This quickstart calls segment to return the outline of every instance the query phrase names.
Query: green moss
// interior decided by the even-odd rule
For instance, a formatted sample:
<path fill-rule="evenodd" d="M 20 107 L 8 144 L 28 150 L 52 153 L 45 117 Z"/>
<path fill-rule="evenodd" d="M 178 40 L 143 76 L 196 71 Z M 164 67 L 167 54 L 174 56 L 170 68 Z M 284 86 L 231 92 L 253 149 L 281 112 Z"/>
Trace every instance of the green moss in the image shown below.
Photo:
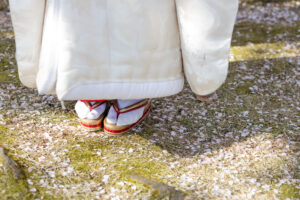
<path fill-rule="evenodd" d="M 5 147 L 14 146 L 18 141 L 18 136 L 16 136 L 16 132 L 10 130 L 6 127 L 4 125 L 0 125 L 0 145 L 4 146 Z"/>
<path fill-rule="evenodd" d="M 40 180 L 39 176 L 35 176 L 36 171 L 34 171 L 30 173 L 25 169 L 26 177 L 30 178 L 32 180 L 33 184 L 34 185 L 29 186 L 27 182 L 27 180 L 18 180 L 14 179 L 11 175 L 6 173 L 1 167 L 0 170 L 0 185 L 1 197 L 0 199 L 7 200 L 21 200 L 19 199 L 26 200 L 31 200 L 37 198 L 41 198 L 45 200 L 54 200 L 66 199 L 60 194 L 58 194 L 54 191 L 48 191 L 44 188 L 39 186 L 38 184 Z M 30 192 L 30 188 L 34 188 L 37 190 L 34 193 Z M 0 158 L 0 163 L 2 162 Z"/>
<path fill-rule="evenodd" d="M 0 53 L 5 54 L 5 55 L 10 57 L 12 58 L 14 57 L 15 47 L 14 40 L 10 39 L 2 39 L 4 35 L 1 34 L 0 37 Z"/>
<path fill-rule="evenodd" d="M 282 25 L 278 24 L 274 25 L 261 23 L 249 22 L 242 22 L 235 25 L 235 28 L 232 41 L 232 46 L 231 50 L 233 55 L 235 55 L 235 61 L 250 60 L 254 60 L 266 58 L 274 58 L 283 57 L 289 55 L 297 56 L 297 49 L 290 48 L 286 48 L 286 44 L 296 43 L 298 39 L 294 36 L 298 34 L 298 31 L 300 26 L 300 22 L 295 23 L 292 25 Z"/>
<path fill-rule="evenodd" d="M 6 138 L 7 139 L 5 134 L 10 130 L 4 126 L 0 124 L 0 145 L 3 145 L 4 142 L 7 142 Z"/>
<path fill-rule="evenodd" d="M 51 190 L 47 191 L 46 188 L 42 187 L 39 185 L 41 178 L 42 173 L 41 171 L 34 170 L 29 172 L 27 166 L 32 166 L 33 163 L 25 158 L 15 156 L 22 154 L 19 150 L 17 151 L 10 149 L 9 154 L 13 160 L 17 161 L 20 165 L 24 171 L 26 179 L 22 180 L 16 180 L 11 173 L 5 172 L 3 167 L 0 167 L 0 182 L 1 200 L 8 200 L 14 199 L 18 200 L 20 199 L 25 200 L 29 200 L 37 198 L 41 198 L 45 200 L 56 200 L 65 199 L 61 194 L 57 194 L 57 192 Z M 8 132 L 8 129 L 0 125 L 0 145 L 5 142 L 5 146 L 12 146 L 15 144 L 12 142 L 16 140 L 14 136 L 12 131 Z M 27 184 L 27 179 L 31 179 L 33 183 L 32 185 Z M 67 182 L 71 179 L 68 177 L 64 177 L 64 181 L 60 182 Z M 9 137 L 3 137 L 2 133 L 9 133 Z M 34 193 L 29 190 L 34 187 L 36 190 Z M 4 164 L 3 162 L 0 157 L 0 163 Z M 41 179 L 45 179 L 45 176 Z M 2 141 L 3 138 L 3 143 Z"/>
<path fill-rule="evenodd" d="M 102 145 L 99 141 L 95 140 L 88 140 L 90 141 L 80 142 L 71 142 L 69 145 L 69 150 L 67 154 L 71 161 L 71 163 L 74 167 L 77 170 L 83 173 L 87 173 L 92 172 L 93 168 L 88 163 L 93 162 L 91 163 L 99 162 L 102 160 L 100 156 L 98 154 L 97 156 L 97 151 L 109 150 L 110 148 L 107 146 Z"/>
<path fill-rule="evenodd" d="M 158 161 L 149 161 L 149 159 L 145 158 L 136 157 L 128 159 L 124 157 L 122 158 L 117 159 L 119 160 L 115 160 L 113 165 L 115 170 L 119 171 L 121 177 L 124 178 L 128 178 L 128 175 L 132 174 L 136 174 L 149 178 L 153 178 L 154 175 L 157 179 L 160 176 L 166 175 L 166 171 L 168 171 L 167 166 L 163 164 Z"/>
<path fill-rule="evenodd" d="M 3 167 L 2 169 L 0 166 L 0 191 L 2 191 L 1 198 L 2 199 L 6 200 L 11 199 L 22 199 L 26 200 L 33 199 L 33 194 L 29 191 L 29 187 L 27 182 L 26 179 L 23 179 L 19 180 L 15 179 L 12 173 L 8 172 L 5 171 Z M 10 156 L 15 160 L 17 159 L 9 152 Z M 0 157 L 0 163 L 4 164 L 3 163 L 3 161 Z M 19 159 L 18 162 L 19 164 Z"/>
<path fill-rule="evenodd" d="M 249 89 L 250 85 L 248 84 L 244 85 L 241 85 L 237 86 L 236 91 L 237 94 L 242 95 L 247 95 L 251 94 L 251 90 Z"/>
<path fill-rule="evenodd" d="M 0 34 L 0 52 L 3 56 L 0 57 L 0 83 L 7 82 L 13 82 L 17 84 L 15 85 L 19 85 L 20 83 L 19 79 L 12 77 L 8 76 L 11 74 L 17 77 L 17 66 L 13 65 L 12 66 L 12 61 L 16 62 L 15 59 L 15 44 L 13 39 L 9 39 L 13 37 L 13 31 L 7 31 L 3 30 Z M 10 72 L 10 70 L 14 70 L 14 73 Z"/>
<path fill-rule="evenodd" d="M 1 199 L 5 200 L 12 199 L 22 199 L 26 200 L 33 199 L 33 195 L 30 193 L 26 180 L 16 180 L 11 176 L 0 170 L 0 191 L 2 191 L 1 195 Z"/>
<path fill-rule="evenodd" d="M 280 186 L 279 189 L 281 193 L 280 196 L 281 199 L 286 199 L 288 198 L 293 199 L 299 199 L 300 197 L 300 190 L 297 188 L 291 185 L 284 184 Z"/>
<path fill-rule="evenodd" d="M 153 160 L 148 157 L 149 147 L 153 152 L 154 155 L 156 151 L 162 151 L 160 148 L 154 145 L 150 147 L 145 140 L 139 137 L 133 137 L 139 141 L 124 142 L 124 138 L 119 138 L 115 138 L 111 141 L 106 139 L 103 140 L 99 139 L 88 140 L 77 142 L 76 140 L 68 144 L 68 149 L 67 156 L 71 159 L 71 164 L 78 173 L 81 181 L 93 179 L 96 180 L 102 180 L 104 174 L 111 174 L 109 182 L 106 187 L 112 186 L 115 187 L 119 187 L 116 183 L 119 181 L 128 181 L 133 183 L 143 191 L 146 192 L 153 189 L 129 178 L 131 174 L 137 174 L 149 178 L 154 178 L 159 181 L 160 177 L 168 174 L 172 174 L 171 170 L 169 170 L 166 164 L 158 160 Z M 141 150 L 136 150 L 132 153 L 125 152 L 119 153 L 120 149 L 125 149 L 134 148 L 134 142 L 145 143 L 145 149 Z M 132 191 L 130 187 L 125 186 L 128 191 Z M 106 170 L 98 170 L 103 167 Z M 102 153 L 99 156 L 98 152 Z"/>
<path fill-rule="evenodd" d="M 109 182 L 104 186 L 108 189 L 114 187 L 122 189 L 126 189 L 130 194 L 135 192 L 130 185 L 120 186 L 116 183 L 120 181 L 130 182 L 136 186 L 143 193 L 148 194 L 156 191 L 149 185 L 145 185 L 137 181 L 130 178 L 130 174 L 135 174 L 160 181 L 162 181 L 160 177 L 162 177 L 168 174 L 172 174 L 167 165 L 157 160 L 151 160 L 141 152 L 131 153 L 133 154 L 123 153 L 119 153 L 115 151 L 123 145 L 129 145 L 126 143 L 112 142 L 114 143 L 105 142 L 102 145 L 100 141 L 94 140 L 90 140 L 83 142 L 79 142 L 80 147 L 68 147 L 69 151 L 67 154 L 71 160 L 71 164 L 77 172 L 78 181 L 90 181 L 91 179 L 96 180 L 101 182 L 105 174 L 110 174 Z M 98 155 L 97 152 L 101 152 L 101 155 Z M 73 183 L 77 181 L 74 178 Z M 101 168 L 105 170 L 100 170 Z"/>
<path fill-rule="evenodd" d="M 234 55 L 233 61 L 255 60 L 266 59 L 266 58 L 270 59 L 275 58 L 289 57 L 293 57 L 296 55 L 297 51 L 296 49 L 290 48 L 289 50 L 285 50 L 285 49 L 288 44 L 283 42 L 280 42 L 276 43 L 263 43 L 251 45 L 239 46 L 235 46 L 231 47 L 231 51 L 232 55 Z"/>
<path fill-rule="evenodd" d="M 0 124 L 0 134 L 2 134 L 8 131 L 8 130 L 9 129 L 4 126 Z"/>
<path fill-rule="evenodd" d="M 0 70 L 0 83 L 3 82 L 11 82 L 14 80 L 12 79 L 14 78 L 10 77 L 9 76 L 10 73 L 6 71 L 2 72 Z"/>
<path fill-rule="evenodd" d="M 248 4 L 254 4 L 258 3 L 262 4 L 271 3 L 281 3 L 291 1 L 289 0 L 242 0 L 239 2 L 244 2 Z"/>
<path fill-rule="evenodd" d="M 53 180 L 45 179 L 45 176 L 42 176 L 42 175 L 41 171 L 35 170 L 28 172 L 26 168 L 25 167 L 25 172 L 27 177 L 32 180 L 33 185 L 30 186 L 30 188 L 35 188 L 36 190 L 37 191 L 33 193 L 34 198 L 37 198 L 45 200 L 59 200 L 68 199 L 64 193 L 61 193 L 61 191 L 58 191 L 54 189 L 47 188 L 40 186 L 40 181 L 42 180 L 50 182 L 50 186 Z M 63 185 L 68 186 L 70 183 L 72 179 L 72 177 L 66 177 L 56 176 L 55 179 L 55 181 L 61 185 Z M 69 198 L 71 197 L 69 196 L 68 196 Z"/>
<path fill-rule="evenodd" d="M 87 165 L 87 162 L 89 162 L 93 160 L 93 159 L 97 156 L 88 151 L 82 151 L 82 149 L 76 149 L 68 153 L 68 155 L 71 160 L 71 164 L 73 164 L 75 169 L 81 172 L 87 173 L 92 171 L 92 169 L 90 165 Z"/>
<path fill-rule="evenodd" d="M 8 59 L 0 59 L 0 64 L 1 68 L 0 69 L 0 73 L 2 71 L 6 71 L 10 66 L 11 68 L 11 66 Z"/>
<path fill-rule="evenodd" d="M 14 32 L 10 30 L 2 30 L 0 34 L 0 39 L 6 39 L 10 41 L 11 41 L 13 40 L 8 38 L 13 38 L 14 36 Z"/>
<path fill-rule="evenodd" d="M 276 25 L 261 23 L 251 22 L 247 21 L 249 22 L 242 22 L 235 25 L 235 27 L 233 37 L 233 45 L 236 46 L 241 46 L 250 43 L 254 43 L 256 44 L 269 42 L 267 43 L 288 42 L 296 42 L 297 40 L 298 39 L 294 36 L 298 34 L 298 30 L 300 26 L 300 22 L 295 23 L 292 25 L 284 25 L 276 24 Z"/>
<path fill-rule="evenodd" d="M 123 157 L 116 160 L 111 163 L 114 170 L 116 170 L 118 173 L 117 177 L 115 177 L 115 181 L 110 184 L 114 185 L 115 182 L 120 180 L 129 182 L 134 183 L 138 188 L 144 192 L 150 192 L 151 194 L 151 198 L 149 199 L 158 199 L 162 198 L 160 192 L 151 185 L 148 185 L 143 183 L 136 180 L 131 179 L 130 175 L 134 174 L 154 180 L 160 182 L 164 182 L 162 178 L 159 178 L 165 176 L 168 174 L 172 174 L 171 170 L 164 164 L 158 161 L 151 161 L 148 159 L 144 157 L 135 157 L 127 159 L 127 157 Z M 131 188 L 127 188 L 128 191 Z"/>

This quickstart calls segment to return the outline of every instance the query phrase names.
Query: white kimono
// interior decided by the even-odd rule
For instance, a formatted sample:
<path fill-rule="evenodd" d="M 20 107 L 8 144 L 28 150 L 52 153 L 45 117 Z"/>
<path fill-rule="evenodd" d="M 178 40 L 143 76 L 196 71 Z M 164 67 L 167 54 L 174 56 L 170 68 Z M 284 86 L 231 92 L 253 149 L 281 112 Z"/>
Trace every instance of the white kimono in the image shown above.
<path fill-rule="evenodd" d="M 227 76 L 231 39 L 238 6 L 238 0 L 68 0 L 10 0 L 10 6 L 16 42 L 16 55 L 20 80 L 28 87 L 37 87 L 40 94 L 57 94 L 58 98 L 62 100 L 91 99 L 134 99 L 162 97 L 177 94 L 182 90 L 185 76 L 193 92 L 199 95 L 207 95 L 218 89 L 224 82 Z"/>

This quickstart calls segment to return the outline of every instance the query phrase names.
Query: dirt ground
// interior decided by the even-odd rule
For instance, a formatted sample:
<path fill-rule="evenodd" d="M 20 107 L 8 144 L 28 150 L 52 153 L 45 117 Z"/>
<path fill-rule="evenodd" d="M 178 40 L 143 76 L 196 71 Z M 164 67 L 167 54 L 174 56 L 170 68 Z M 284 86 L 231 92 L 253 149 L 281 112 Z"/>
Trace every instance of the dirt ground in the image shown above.
<path fill-rule="evenodd" d="M 14 37 L 9 12 L 0 11 L 0 146 L 9 150 L 8 155 L 10 159 L 16 161 L 23 172 L 22 178 L 17 180 L 12 170 L 7 169 L 7 160 L 0 158 L 0 199 L 109 199 L 113 200 L 136 199 L 258 199 L 300 199 L 300 120 L 299 116 L 300 104 L 300 76 L 300 52 L 299 33 L 300 29 L 299 2 L 284 0 L 270 1 L 241 1 L 233 38 L 231 52 L 230 70 L 227 81 L 217 92 L 212 103 L 204 103 L 196 100 L 187 84 L 181 93 L 172 97 L 153 100 L 153 108 L 149 117 L 129 134 L 121 137 L 110 137 L 101 132 L 89 133 L 81 128 L 74 110 L 74 102 L 68 102 L 64 111 L 55 96 L 39 96 L 36 90 L 26 88 L 19 83 L 16 66 Z"/>

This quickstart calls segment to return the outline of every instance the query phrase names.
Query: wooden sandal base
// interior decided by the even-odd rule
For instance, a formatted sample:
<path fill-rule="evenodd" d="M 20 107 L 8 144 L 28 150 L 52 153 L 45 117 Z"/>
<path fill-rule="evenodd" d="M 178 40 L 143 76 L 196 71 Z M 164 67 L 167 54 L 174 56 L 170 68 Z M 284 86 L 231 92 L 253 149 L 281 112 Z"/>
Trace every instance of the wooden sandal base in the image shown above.
<path fill-rule="evenodd" d="M 102 128 L 103 120 L 106 115 L 107 110 L 108 106 L 106 105 L 105 111 L 100 115 L 98 119 L 80 119 L 80 123 L 85 130 L 90 131 L 92 132 L 101 130 Z M 98 104 L 97 106 L 99 106 Z"/>
<path fill-rule="evenodd" d="M 104 119 L 104 132 L 109 135 L 116 136 L 122 135 L 129 131 L 142 121 L 149 113 L 151 109 L 151 103 L 149 103 L 149 104 L 146 108 L 146 110 L 143 115 L 136 123 L 128 125 L 121 126 L 115 125 L 117 124 L 112 124 L 108 123 L 106 119 Z"/>

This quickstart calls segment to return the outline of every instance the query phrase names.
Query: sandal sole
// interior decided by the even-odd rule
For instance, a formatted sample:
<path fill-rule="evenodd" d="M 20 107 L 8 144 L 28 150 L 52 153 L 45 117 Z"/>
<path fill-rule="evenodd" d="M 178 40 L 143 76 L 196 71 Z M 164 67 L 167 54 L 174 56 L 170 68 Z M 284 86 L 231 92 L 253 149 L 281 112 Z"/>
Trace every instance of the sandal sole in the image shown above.
<path fill-rule="evenodd" d="M 86 130 L 90 132 L 94 132 L 99 131 L 102 129 L 103 125 L 102 126 L 105 115 L 106 116 L 108 105 L 105 109 L 105 110 L 100 116 L 98 119 L 81 119 L 80 122 L 81 126 Z"/>
<path fill-rule="evenodd" d="M 84 124 L 86 123 L 80 122 L 80 123 L 84 129 L 91 132 L 98 131 L 102 129 L 102 120 L 99 126 L 98 124 L 93 125 L 89 124 Z"/>

